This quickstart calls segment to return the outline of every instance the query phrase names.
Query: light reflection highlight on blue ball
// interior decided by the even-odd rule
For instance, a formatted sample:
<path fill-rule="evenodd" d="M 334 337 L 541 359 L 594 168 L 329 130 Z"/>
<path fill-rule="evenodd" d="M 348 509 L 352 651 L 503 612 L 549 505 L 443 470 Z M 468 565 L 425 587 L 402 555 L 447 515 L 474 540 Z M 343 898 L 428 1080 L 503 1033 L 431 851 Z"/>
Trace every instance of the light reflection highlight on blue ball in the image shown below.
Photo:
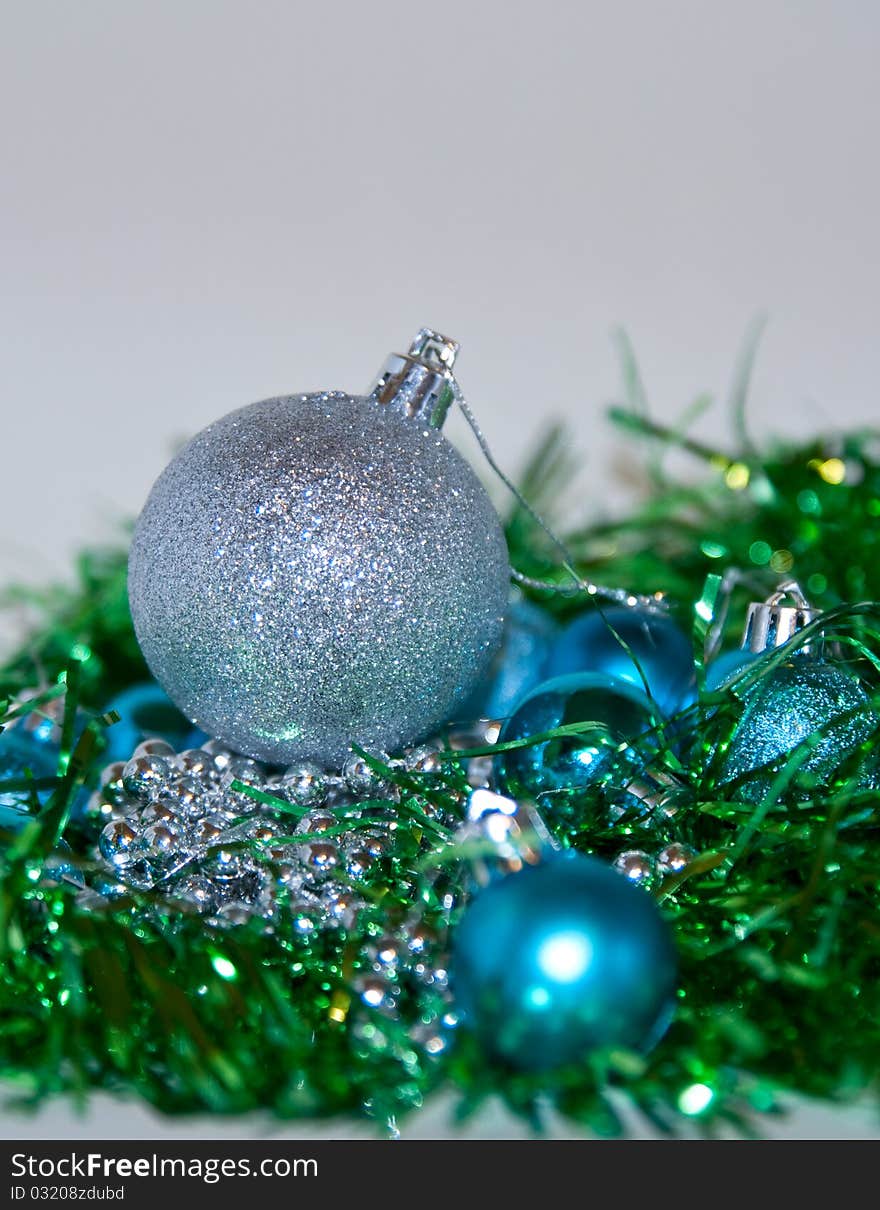
<path fill-rule="evenodd" d="M 580 978 L 586 971 L 592 959 L 593 949 L 591 942 L 580 930 L 572 929 L 568 931 L 553 933 L 539 948 L 537 954 L 537 962 L 540 969 L 552 979 L 559 983 L 568 983 Z"/>

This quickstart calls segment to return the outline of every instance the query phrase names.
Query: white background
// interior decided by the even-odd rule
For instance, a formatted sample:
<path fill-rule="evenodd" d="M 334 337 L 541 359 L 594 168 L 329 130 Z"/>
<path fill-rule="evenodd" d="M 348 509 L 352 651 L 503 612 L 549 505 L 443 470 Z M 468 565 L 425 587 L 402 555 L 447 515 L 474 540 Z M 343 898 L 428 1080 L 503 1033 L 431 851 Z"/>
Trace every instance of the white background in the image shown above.
<path fill-rule="evenodd" d="M 70 550 L 139 508 L 174 441 L 236 406 L 274 393 L 322 388 L 366 389 L 387 352 L 401 348 L 423 323 L 462 341 L 461 379 L 501 456 L 514 467 L 546 415 L 570 416 L 588 464 L 586 495 L 600 499 L 611 435 L 601 410 L 619 387 L 618 366 L 609 333 L 623 323 L 633 338 L 657 414 L 672 418 L 702 389 L 723 390 L 745 325 L 760 311 L 770 316 L 753 395 L 753 414 L 789 431 L 876 417 L 880 186 L 880 7 L 869 0 L 695 2 L 447 0 L 443 4 L 208 0 L 23 0 L 0 5 L 0 370 L 2 374 L 4 518 L 0 572 L 41 579 L 64 571 Z"/>
<path fill-rule="evenodd" d="M 760 311 L 771 317 L 751 397 L 755 427 L 811 431 L 876 419 L 880 180 L 880 7 L 868 0 L 826 2 L 651 0 L 448 0 L 444 3 L 204 0 L 25 0 L 0 4 L 0 353 L 3 417 L 0 576 L 39 580 L 66 575 L 71 551 L 136 512 L 176 440 L 240 404 L 275 393 L 322 388 L 366 389 L 385 355 L 427 323 L 461 340 L 460 379 L 504 463 L 516 467 L 546 417 L 568 416 L 586 461 L 583 508 L 608 498 L 616 438 L 601 416 L 621 383 L 610 331 L 623 323 L 635 342 L 656 414 L 669 420 L 706 387 L 722 395 L 744 327 Z M 722 406 L 702 426 L 714 440 L 728 440 Z"/>

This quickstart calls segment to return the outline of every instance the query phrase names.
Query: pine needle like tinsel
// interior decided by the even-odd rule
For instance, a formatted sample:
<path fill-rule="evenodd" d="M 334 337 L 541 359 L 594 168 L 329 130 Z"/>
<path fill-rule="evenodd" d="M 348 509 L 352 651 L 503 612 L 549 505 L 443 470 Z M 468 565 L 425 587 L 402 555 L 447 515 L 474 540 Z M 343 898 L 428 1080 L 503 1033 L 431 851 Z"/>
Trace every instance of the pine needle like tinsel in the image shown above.
<path fill-rule="evenodd" d="M 40 881 L 42 868 L 63 838 L 87 876 L 94 835 L 69 821 L 71 804 L 100 768 L 105 705 L 118 690 L 147 676 L 131 628 L 125 593 L 125 550 L 83 554 L 75 587 L 7 595 L 41 615 L 28 640 L 2 670 L 0 714 L 6 721 L 64 695 L 67 722 L 52 794 L 24 832 L 0 836 L 0 1073 L 7 1095 L 27 1105 L 64 1091 L 82 1096 L 97 1088 L 141 1096 L 164 1111 L 236 1113 L 263 1108 L 283 1119 L 353 1111 L 387 1124 L 443 1085 L 458 1088 L 464 1114 L 495 1093 L 536 1123 L 550 1106 L 602 1134 L 618 1133 L 621 1096 L 663 1131 L 675 1132 L 686 1119 L 710 1133 L 723 1123 L 760 1131 L 760 1114 L 774 1110 L 780 1093 L 795 1091 L 835 1101 L 876 1092 L 880 1059 L 880 924 L 878 920 L 880 794 L 860 787 L 876 745 L 868 742 L 843 765 L 833 783 L 795 794 L 796 763 L 777 772 L 772 791 L 755 806 L 738 783 L 720 784 L 716 754 L 728 743 L 742 708 L 737 688 L 706 695 L 677 724 L 693 738 L 686 761 L 670 748 L 660 756 L 686 787 L 689 806 L 666 820 L 629 814 L 609 824 L 609 789 L 588 790 L 560 819 L 547 818 L 562 844 L 611 859 L 623 849 L 656 850 L 678 840 L 699 854 L 682 875 L 669 877 L 656 892 L 675 933 L 681 961 L 679 1006 L 673 1027 L 652 1055 L 600 1054 L 572 1069 L 531 1077 L 489 1065 L 462 1029 L 449 1050 L 432 1056 L 412 1043 L 409 1029 L 426 1009 L 425 990 L 403 993 L 397 1022 L 378 1016 L 352 992 L 367 942 L 417 907 L 428 923 L 445 928 L 443 890 L 459 876 L 451 828 L 436 822 L 462 807 L 464 776 L 460 758 L 448 752 L 441 775 L 387 772 L 400 788 L 400 823 L 393 852 L 370 874 L 371 905 L 351 931 L 320 932 L 309 938 L 262 931 L 259 920 L 221 931 L 145 892 L 84 911 L 72 886 Z M 580 575 L 640 592 L 665 591 L 695 639 L 700 673 L 704 641 L 729 585 L 733 592 L 727 632 L 736 635 L 743 602 L 770 591 L 781 576 L 797 577 L 824 618 L 825 635 L 876 696 L 880 646 L 880 525 L 880 434 L 865 432 L 758 451 L 747 444 L 729 456 L 655 427 L 632 408 L 615 416 L 635 443 L 639 434 L 661 450 L 683 447 L 705 463 L 695 483 L 672 481 L 654 459 L 646 501 L 622 520 L 584 526 L 564 535 Z M 550 504 L 574 467 L 563 434 L 549 434 L 520 482 L 525 495 L 560 528 Z M 565 583 L 558 556 L 525 512 L 516 511 L 507 528 L 512 564 L 528 576 Z M 570 616 L 585 604 L 575 596 L 537 591 L 532 599 L 555 614 Z M 95 715 L 74 745 L 73 717 L 79 708 Z M 4 781 L 0 790 L 29 789 L 36 810 L 38 785 L 25 779 Z M 22 692 L 43 692 L 22 706 Z"/>

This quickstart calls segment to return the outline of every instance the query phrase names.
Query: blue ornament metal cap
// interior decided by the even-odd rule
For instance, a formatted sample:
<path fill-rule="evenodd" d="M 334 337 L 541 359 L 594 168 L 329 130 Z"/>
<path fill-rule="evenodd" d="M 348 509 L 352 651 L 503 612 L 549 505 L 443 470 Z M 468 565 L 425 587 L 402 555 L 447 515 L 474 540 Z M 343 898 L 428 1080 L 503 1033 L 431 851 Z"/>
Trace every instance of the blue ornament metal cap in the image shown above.
<path fill-rule="evenodd" d="M 797 582 L 792 580 L 783 582 L 764 602 L 754 602 L 749 606 L 741 645 L 743 649 L 758 654 L 782 646 L 808 625 L 817 615 L 809 604 Z M 799 654 L 818 654 L 818 644 L 806 641 L 799 649 Z"/>
<path fill-rule="evenodd" d="M 651 763 L 645 769 L 622 788 L 620 806 L 622 811 L 630 805 L 627 796 L 637 801 L 643 811 L 659 817 L 672 818 L 678 814 L 683 806 L 691 805 L 693 793 L 689 786 L 662 765 Z"/>

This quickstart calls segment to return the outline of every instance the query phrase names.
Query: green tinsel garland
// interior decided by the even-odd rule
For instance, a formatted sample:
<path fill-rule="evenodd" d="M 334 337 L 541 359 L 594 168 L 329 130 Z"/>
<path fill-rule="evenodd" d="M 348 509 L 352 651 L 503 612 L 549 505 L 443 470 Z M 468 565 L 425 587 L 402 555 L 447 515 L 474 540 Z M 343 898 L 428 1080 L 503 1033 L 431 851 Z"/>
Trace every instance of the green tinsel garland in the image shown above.
<path fill-rule="evenodd" d="M 441 1083 L 458 1088 L 464 1114 L 495 1093 L 536 1122 L 549 1104 L 603 1135 L 622 1129 L 608 1090 L 619 1090 L 661 1130 L 674 1131 L 688 1116 L 708 1132 L 731 1120 L 746 1131 L 788 1090 L 840 1101 L 876 1088 L 880 1061 L 880 923 L 878 917 L 880 794 L 857 788 L 857 753 L 846 776 L 805 804 L 789 792 L 784 772 L 773 798 L 756 808 L 716 781 L 709 756 L 684 768 L 671 750 L 663 758 L 691 788 L 696 805 L 666 822 L 626 816 L 609 825 L 605 790 L 588 793 L 556 830 L 562 844 L 610 858 L 624 848 L 655 849 L 682 840 L 700 854 L 683 875 L 666 880 L 657 893 L 675 932 L 681 960 L 679 1012 L 667 1037 L 648 1058 L 603 1053 L 576 1067 L 536 1078 L 489 1066 L 463 1031 L 451 1051 L 431 1058 L 411 1044 L 406 1028 L 425 1007 L 423 992 L 403 999 L 401 1022 L 375 1021 L 351 991 L 364 942 L 418 902 L 427 921 L 442 924 L 441 884 L 427 875 L 441 863 L 455 869 L 450 830 L 439 826 L 430 805 L 454 806 L 465 780 L 454 757 L 440 780 L 411 773 L 401 779 L 401 825 L 393 854 L 372 876 L 373 903 L 352 934 L 325 933 L 308 940 L 266 936 L 257 921 L 218 933 L 152 895 L 138 894 L 86 913 L 69 887 L 37 883 L 41 862 L 64 834 L 80 855 L 94 839 L 67 824 L 72 797 L 99 769 L 103 719 L 94 719 L 71 752 L 74 710 L 99 709 L 120 689 L 147 676 L 131 629 L 125 590 L 125 551 L 83 553 L 76 588 L 6 594 L 42 614 L 41 622 L 0 674 L 0 718 L 12 719 L 20 692 L 50 683 L 46 696 L 65 693 L 67 722 L 58 779 L 40 818 L 0 849 L 0 1079 L 22 1104 L 98 1088 L 139 1095 L 166 1112 L 240 1113 L 260 1108 L 285 1118 L 357 1111 L 384 1123 L 419 1105 Z M 759 451 L 747 444 L 729 457 L 653 426 L 631 409 L 616 418 L 666 449 L 676 444 L 706 460 L 705 474 L 692 486 L 669 480 L 655 460 L 646 502 L 630 516 L 565 535 L 581 575 L 644 592 L 666 591 L 694 632 L 698 651 L 715 611 L 719 572 L 737 567 L 752 581 L 735 588 L 729 630 L 736 635 L 736 603 L 770 589 L 781 574 L 798 577 L 817 607 L 832 611 L 823 624 L 870 686 L 878 684 L 880 606 L 843 604 L 880 600 L 880 433 L 862 433 Z M 564 438 L 550 432 L 522 479 L 523 492 L 545 514 L 574 467 Z M 525 512 L 517 510 L 506 526 L 512 563 L 530 576 L 565 581 L 555 553 Z M 733 692 L 705 695 L 686 721 L 704 755 L 728 741 L 742 706 Z M 575 597 L 538 592 L 534 600 L 560 615 L 583 606 Z"/>

